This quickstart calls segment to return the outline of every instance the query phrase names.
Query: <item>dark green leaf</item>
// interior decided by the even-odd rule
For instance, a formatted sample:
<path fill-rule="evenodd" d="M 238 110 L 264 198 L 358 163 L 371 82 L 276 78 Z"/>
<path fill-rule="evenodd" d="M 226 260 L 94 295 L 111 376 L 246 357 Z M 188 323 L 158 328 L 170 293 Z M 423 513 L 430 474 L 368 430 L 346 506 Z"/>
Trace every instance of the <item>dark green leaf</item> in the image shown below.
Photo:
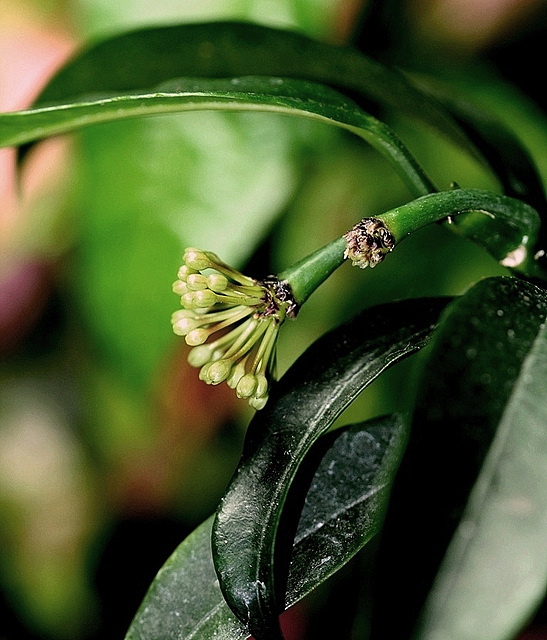
<path fill-rule="evenodd" d="M 520 386 L 529 384 L 530 364 L 538 362 L 537 351 L 547 308 L 547 297 L 544 291 L 527 282 L 512 277 L 484 279 L 448 307 L 442 318 L 431 345 L 430 357 L 426 364 L 422 389 L 419 395 L 409 443 L 393 494 L 386 523 L 378 569 L 377 625 L 387 637 L 409 637 L 448 545 L 459 523 L 467 500 L 498 430 L 501 438 L 510 411 L 525 397 Z M 495 580 L 503 570 L 509 572 L 498 584 L 497 599 L 506 606 L 517 592 L 517 582 L 511 573 L 513 565 L 497 532 L 491 528 L 490 558 L 494 563 L 482 578 Z M 466 595 L 454 593 L 455 602 L 466 597 L 468 606 L 475 604 L 481 611 L 486 625 L 487 616 L 522 621 L 514 602 L 501 617 L 502 610 L 490 606 L 489 593 L 475 598 L 470 592 Z M 544 508 L 535 493 L 540 490 L 533 473 L 545 474 L 545 461 L 533 472 L 522 459 L 521 478 L 528 486 L 522 502 L 535 501 L 539 510 Z M 522 434 L 512 436 L 521 444 L 510 443 L 517 448 L 526 449 L 525 440 L 533 438 L 538 450 L 534 455 L 540 456 L 537 424 L 524 427 L 521 419 L 519 428 Z M 538 512 L 536 534 L 541 542 L 541 553 L 545 552 L 545 515 Z M 536 550 L 522 537 L 523 546 L 518 553 L 533 554 Z M 528 607 L 537 595 L 525 594 Z M 546 561 L 537 555 L 534 560 L 539 566 Z M 541 411 L 541 396 L 537 396 L 537 412 Z M 461 621 L 471 611 L 461 609 Z M 502 458 L 497 471 L 505 473 Z M 394 601 L 398 608 L 398 616 L 393 616 Z M 477 571 L 484 572 L 486 567 L 477 564 Z M 500 488 L 507 482 L 499 475 Z M 491 509 L 484 504 L 485 518 Z M 446 633 L 443 637 L 462 637 Z M 466 533 L 471 535 L 473 523 Z M 524 404 L 519 410 L 528 411 Z"/>
<path fill-rule="evenodd" d="M 424 195 L 435 189 L 417 162 L 389 127 L 365 112 L 351 101 L 329 87 L 304 81 L 278 78 L 244 77 L 227 80 L 189 79 L 183 78 L 164 84 L 153 92 L 122 95 L 9 113 L 0 116 L 0 145 L 14 145 L 56 134 L 69 132 L 90 125 L 130 118 L 196 110 L 249 111 L 269 112 L 310 118 L 342 127 L 363 138 L 387 157 L 405 180 L 415 195 Z"/>
<path fill-rule="evenodd" d="M 277 636 L 277 615 L 282 608 L 286 574 L 283 568 L 285 558 L 275 555 L 279 550 L 278 541 L 287 536 L 286 527 L 279 523 L 286 504 L 290 505 L 287 496 L 299 468 L 313 444 L 333 423 L 336 418 L 355 397 L 386 368 L 421 348 L 427 341 L 438 316 L 447 300 L 425 299 L 387 304 L 364 311 L 353 321 L 320 339 L 298 361 L 273 389 L 271 398 L 265 409 L 257 414 L 249 426 L 241 461 L 218 510 L 213 531 L 213 545 L 216 565 L 224 595 L 232 609 L 257 639 Z"/>
<path fill-rule="evenodd" d="M 547 310 L 547 293 L 520 282 L 503 283 L 491 281 L 480 286 L 477 294 L 490 309 L 488 323 L 484 322 L 475 331 L 474 345 L 462 345 L 469 357 L 477 348 L 476 362 L 466 377 L 466 389 L 476 389 L 475 394 L 451 395 L 450 401 L 459 403 L 460 411 L 473 410 L 470 405 L 490 396 L 491 391 L 481 392 L 486 385 L 492 387 L 501 397 L 486 406 L 494 409 L 491 419 L 496 429 L 494 438 L 426 605 L 418 639 L 429 640 L 442 637 L 475 640 L 509 640 L 516 635 L 542 600 L 547 586 L 547 402 L 545 396 L 547 381 L 547 331 L 545 325 Z M 465 316 L 476 312 L 476 307 L 460 306 L 452 313 L 451 320 L 465 326 Z M 500 351 L 513 353 L 498 371 L 493 367 Z M 450 379 L 458 365 L 451 361 L 455 354 L 445 362 L 445 375 Z"/>
<path fill-rule="evenodd" d="M 322 457 L 311 482 L 295 537 L 286 602 L 288 608 L 316 587 L 349 560 L 375 533 L 386 504 L 392 479 L 398 465 L 406 439 L 406 428 L 401 417 L 395 415 L 375 420 L 330 434 L 317 443 L 318 455 Z M 212 517 L 197 529 L 180 545 L 157 575 L 140 607 L 126 636 L 126 640 L 151 640 L 180 638 L 202 640 L 236 640 L 249 635 L 242 623 L 238 621 L 225 603 L 217 581 L 211 553 L 211 537 Z"/>
<path fill-rule="evenodd" d="M 308 491 L 298 524 L 290 563 L 285 607 L 296 601 L 294 594 L 305 594 L 313 590 L 319 583 L 318 576 L 328 576 L 335 572 L 378 532 L 383 519 L 393 479 L 397 471 L 407 439 L 406 421 L 395 415 L 336 431 L 321 438 L 313 447 L 321 451 L 330 446 L 323 458 Z M 312 459 L 317 455 L 312 447 Z"/>
<path fill-rule="evenodd" d="M 410 83 L 402 74 L 375 61 L 350 48 L 324 44 L 298 34 L 247 23 L 219 22 L 143 29 L 118 36 L 97 44 L 74 58 L 51 81 L 37 100 L 37 105 L 80 101 L 83 96 L 136 92 L 179 77 L 230 78 L 238 76 L 277 76 L 302 79 L 326 84 L 361 95 L 364 99 L 402 111 L 436 129 L 469 152 L 475 154 L 475 149 L 451 118 L 432 100 Z"/>

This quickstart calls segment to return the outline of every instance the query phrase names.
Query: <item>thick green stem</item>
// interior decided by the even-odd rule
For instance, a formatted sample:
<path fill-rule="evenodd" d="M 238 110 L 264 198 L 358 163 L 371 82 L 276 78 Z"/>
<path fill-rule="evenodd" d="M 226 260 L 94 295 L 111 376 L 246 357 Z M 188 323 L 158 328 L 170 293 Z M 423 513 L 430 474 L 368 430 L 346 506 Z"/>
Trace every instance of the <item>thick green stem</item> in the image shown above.
<path fill-rule="evenodd" d="M 536 210 L 519 200 L 488 191 L 475 189 L 455 189 L 426 195 L 372 218 L 365 218 L 344 236 L 336 239 L 281 273 L 277 278 L 289 284 L 295 303 L 299 306 L 303 304 L 315 289 L 331 275 L 349 256 L 356 265 L 365 266 L 378 264 L 393 247 L 414 232 L 426 225 L 466 213 L 478 213 L 502 223 L 507 232 L 504 236 L 496 231 L 497 236 L 482 234 L 472 238 L 484 247 L 505 266 L 525 275 L 547 279 L 547 275 L 540 268 L 530 250 L 533 246 L 539 230 L 540 220 Z"/>
<path fill-rule="evenodd" d="M 536 240 L 539 231 L 540 219 L 535 209 L 520 200 L 488 191 L 475 189 L 456 189 L 423 196 L 378 216 L 394 237 L 396 244 L 418 229 L 434 222 L 448 218 L 449 222 L 454 217 L 464 213 L 477 213 L 487 216 L 493 220 L 503 223 L 505 233 L 499 233 L 499 226 L 489 234 L 488 229 L 482 228 L 482 233 L 472 234 L 473 222 L 470 223 L 470 229 L 466 229 L 466 223 L 455 225 L 455 229 L 484 247 L 504 265 L 528 276 L 546 277 L 530 252 Z"/>
<path fill-rule="evenodd" d="M 302 305 L 316 288 L 330 276 L 343 262 L 346 243 L 344 237 L 339 237 L 284 271 L 278 275 L 279 280 L 287 282 L 290 286 L 293 297 L 298 306 Z"/>
<path fill-rule="evenodd" d="M 378 216 L 387 226 L 398 242 L 411 233 L 424 226 L 451 216 L 455 216 L 464 213 L 477 212 L 510 225 L 521 238 L 520 243 L 526 244 L 535 239 L 539 229 L 539 217 L 535 209 L 520 200 L 485 190 L 473 189 L 454 189 L 454 190 L 439 192 L 426 195 L 404 204 Z"/>

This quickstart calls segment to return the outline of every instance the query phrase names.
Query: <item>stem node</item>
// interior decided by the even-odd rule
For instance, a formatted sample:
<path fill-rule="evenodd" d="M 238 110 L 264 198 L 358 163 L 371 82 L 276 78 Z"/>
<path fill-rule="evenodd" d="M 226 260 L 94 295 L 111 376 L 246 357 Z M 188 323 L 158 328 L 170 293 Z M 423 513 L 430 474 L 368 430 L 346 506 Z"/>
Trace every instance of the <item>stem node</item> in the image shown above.
<path fill-rule="evenodd" d="M 395 238 L 383 221 L 377 218 L 364 218 L 344 235 L 346 242 L 346 249 L 344 253 L 344 258 L 351 260 L 353 266 L 364 268 L 368 266 L 372 268 L 383 261 L 386 254 L 392 251 L 395 245 Z"/>

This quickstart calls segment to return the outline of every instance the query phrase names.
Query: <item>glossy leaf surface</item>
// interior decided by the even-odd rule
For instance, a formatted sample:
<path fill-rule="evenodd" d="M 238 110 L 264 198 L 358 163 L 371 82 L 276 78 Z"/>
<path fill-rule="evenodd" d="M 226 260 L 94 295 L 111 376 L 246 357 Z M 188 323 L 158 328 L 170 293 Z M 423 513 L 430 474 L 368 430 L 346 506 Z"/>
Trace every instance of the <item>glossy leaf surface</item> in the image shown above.
<path fill-rule="evenodd" d="M 293 551 L 286 602 L 288 608 L 316 587 L 344 564 L 375 534 L 387 501 L 392 478 L 398 466 L 406 438 L 406 428 L 401 417 L 394 415 L 344 429 L 327 436 L 318 443 L 317 452 L 321 459 L 312 479 L 298 526 Z M 126 636 L 126 640 L 155 640 L 159 638 L 193 638 L 197 640 L 235 640 L 248 637 L 248 633 L 226 605 L 217 581 L 211 553 L 211 537 L 212 517 L 194 531 L 177 549 L 159 572 L 140 607 Z"/>
<path fill-rule="evenodd" d="M 520 279 L 502 277 L 481 280 L 447 308 L 432 341 L 414 416 L 409 444 L 394 488 L 384 529 L 377 574 L 376 626 L 389 637 L 409 637 L 451 540 L 461 521 L 470 543 L 483 526 L 462 515 L 484 463 L 499 445 L 494 444 L 504 431 L 510 407 L 524 397 L 519 388 L 527 381 L 547 309 L 547 299 L 543 290 Z M 456 616 L 461 622 L 476 615 L 476 628 L 469 637 L 479 638 L 479 627 L 493 628 L 494 619 L 522 615 L 509 602 L 519 591 L 507 547 L 493 525 L 481 533 L 489 539 L 489 571 L 482 562 L 473 564 L 475 585 L 455 590 L 437 614 Z M 527 504 L 539 487 L 532 473 L 544 473 L 544 463 L 534 471 L 524 462 L 533 453 L 527 452 L 521 460 L 522 482 L 527 472 L 529 495 L 523 494 L 523 504 Z M 543 544 L 529 546 L 523 537 L 519 554 L 539 552 L 536 561 L 540 570 L 546 533 L 538 515 L 536 534 Z M 523 427 L 521 422 L 511 445 L 522 449 L 535 432 L 533 424 Z M 498 458 L 496 472 L 487 472 L 490 479 L 496 478 L 501 492 L 507 481 L 502 478 L 505 455 L 510 459 L 517 451 L 510 453 L 503 447 L 504 455 Z M 453 629 L 446 629 L 445 638 L 461 638 Z M 483 580 L 484 592 L 479 598 L 475 588 Z M 487 524 L 491 507 L 481 506 Z M 398 616 L 393 616 L 393 601 L 398 602 Z M 506 605 L 501 611 L 491 597 Z M 520 408 L 527 413 L 528 400 Z M 527 518 L 514 514 L 524 524 Z M 464 569 L 465 561 L 460 559 L 459 568 Z M 504 517 L 498 512 L 500 526 Z"/>
<path fill-rule="evenodd" d="M 287 526 L 281 524 L 282 514 L 291 504 L 287 497 L 296 474 L 314 442 L 331 426 L 336 418 L 351 401 L 386 368 L 421 348 L 427 341 L 446 299 L 406 300 L 367 309 L 349 323 L 320 339 L 297 362 L 272 390 L 272 395 L 265 409 L 256 414 L 248 429 L 242 458 L 218 510 L 213 531 L 213 546 L 216 567 L 224 594 L 231 607 L 256 638 L 278 637 L 277 615 L 282 609 L 286 560 L 279 552 L 279 543 L 287 534 Z"/>
<path fill-rule="evenodd" d="M 547 404 L 544 393 L 547 383 L 547 294 L 531 285 L 518 281 L 494 280 L 479 284 L 474 292 L 454 308 L 449 322 L 460 326 L 460 336 L 469 326 L 469 318 L 482 318 L 474 329 L 473 344 L 461 345 L 469 357 L 469 349 L 476 349 L 473 366 L 467 374 L 465 384 L 456 386 L 455 392 L 445 397 L 447 403 L 457 403 L 461 412 L 472 411 L 471 403 L 480 403 L 492 408 L 491 419 L 495 434 L 426 606 L 419 639 L 498 640 L 513 638 L 529 618 L 544 596 L 547 584 Z M 449 380 L 460 373 L 457 353 L 453 351 L 444 357 L 444 374 Z M 503 351 L 512 353 L 503 366 L 495 367 L 495 360 Z M 492 387 L 499 396 L 495 403 L 488 402 Z"/>

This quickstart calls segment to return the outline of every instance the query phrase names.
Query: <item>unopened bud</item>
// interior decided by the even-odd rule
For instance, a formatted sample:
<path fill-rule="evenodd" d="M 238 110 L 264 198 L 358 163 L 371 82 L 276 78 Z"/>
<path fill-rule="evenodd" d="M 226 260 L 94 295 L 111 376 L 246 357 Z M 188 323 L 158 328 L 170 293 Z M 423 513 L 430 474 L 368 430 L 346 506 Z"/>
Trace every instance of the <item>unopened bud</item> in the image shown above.
<path fill-rule="evenodd" d="M 202 345 L 207 339 L 209 335 L 208 330 L 201 328 L 195 328 L 187 333 L 185 339 L 186 343 L 190 346 L 195 346 Z"/>
<path fill-rule="evenodd" d="M 185 281 L 189 275 L 197 273 L 197 271 L 196 270 L 189 267 L 185 264 L 179 268 L 178 275 L 177 273 L 179 279 Z"/>
<path fill-rule="evenodd" d="M 267 396 L 268 391 L 268 381 L 265 375 L 261 374 L 256 374 L 257 384 L 254 394 L 255 398 L 259 398 Z"/>
<path fill-rule="evenodd" d="M 197 249 L 187 249 L 184 255 L 184 261 L 187 266 L 198 271 L 208 268 L 212 266 L 210 260 L 204 252 Z"/>
<path fill-rule="evenodd" d="M 239 381 L 236 387 L 236 393 L 239 398 L 250 398 L 254 394 L 257 387 L 258 382 L 256 376 L 253 374 L 248 373 L 243 376 Z"/>
<path fill-rule="evenodd" d="M 185 281 L 177 280 L 173 283 L 172 287 L 172 291 L 176 294 L 182 296 L 188 292 L 188 288 Z"/>
<path fill-rule="evenodd" d="M 195 292 L 189 292 L 190 291 L 187 292 L 181 296 L 181 304 L 187 309 L 194 309 L 198 306 L 195 303 Z"/>
<path fill-rule="evenodd" d="M 239 361 L 233 368 L 230 376 L 227 381 L 228 386 L 233 389 L 235 389 L 241 379 L 245 374 L 245 365 L 244 361 Z"/>
<path fill-rule="evenodd" d="M 203 344 L 192 349 L 189 354 L 187 359 L 189 364 L 194 367 L 198 368 L 202 367 L 211 360 L 212 356 L 212 350 L 210 346 Z"/>
<path fill-rule="evenodd" d="M 225 291 L 228 287 L 229 282 L 227 278 L 223 275 L 219 273 L 215 273 L 208 276 L 207 280 L 207 284 L 210 289 L 216 292 L 220 292 Z"/>
<path fill-rule="evenodd" d="M 225 359 L 221 359 L 210 364 L 207 369 L 206 382 L 215 385 L 220 383 L 227 379 L 230 375 L 232 368 L 232 361 Z"/>
<path fill-rule="evenodd" d="M 197 273 L 191 274 L 187 277 L 186 282 L 189 290 L 195 291 L 207 289 L 208 284 L 207 279 L 204 275 Z"/>
<path fill-rule="evenodd" d="M 199 321 L 193 318 L 183 317 L 173 323 L 173 330 L 176 335 L 185 336 L 190 332 L 197 329 L 199 326 Z M 201 344 L 200 342 L 195 344 Z"/>
<path fill-rule="evenodd" d="M 249 405 L 256 410 L 260 410 L 264 408 L 267 403 L 268 399 L 268 395 L 258 398 L 253 396 L 253 397 L 249 399 Z"/>
<path fill-rule="evenodd" d="M 217 301 L 217 297 L 215 293 L 209 289 L 206 289 L 193 292 L 193 301 L 196 306 L 200 308 L 204 308 L 211 307 L 215 305 Z"/>

